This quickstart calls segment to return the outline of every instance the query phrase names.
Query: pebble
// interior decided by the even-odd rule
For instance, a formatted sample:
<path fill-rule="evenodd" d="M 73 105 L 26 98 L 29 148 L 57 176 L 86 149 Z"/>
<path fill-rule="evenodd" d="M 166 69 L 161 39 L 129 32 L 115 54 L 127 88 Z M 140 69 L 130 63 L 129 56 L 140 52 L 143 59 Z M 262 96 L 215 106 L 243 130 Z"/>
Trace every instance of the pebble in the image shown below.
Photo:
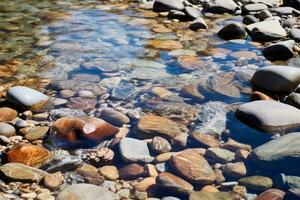
<path fill-rule="evenodd" d="M 14 136 L 16 133 L 16 132 L 15 128 L 11 125 L 6 123 L 0 122 L 0 135 L 4 136 L 9 138 L 10 137 Z"/>
<path fill-rule="evenodd" d="M 161 137 L 159 137 L 157 136 L 152 139 L 151 146 L 152 150 L 157 153 L 165 153 L 171 151 L 171 146 L 169 142 L 167 142 L 169 141 Z"/>
<path fill-rule="evenodd" d="M 214 147 L 210 148 L 208 148 L 205 155 L 206 156 L 213 159 L 214 160 L 221 163 L 227 163 L 233 161 L 235 158 L 235 153 L 232 152 L 228 150 L 220 148 Z"/>
<path fill-rule="evenodd" d="M 118 169 L 121 180 L 122 179 L 126 180 L 135 179 L 139 177 L 143 177 L 145 173 L 144 167 L 136 163 L 132 163 Z"/>
<path fill-rule="evenodd" d="M 46 174 L 44 178 L 44 187 L 52 191 L 58 190 L 62 184 L 64 179 L 64 178 L 61 172 L 57 172 L 55 173 L 50 174 L 52 173 L 50 173 Z"/>
<path fill-rule="evenodd" d="M 104 166 L 100 168 L 99 167 L 99 172 L 105 179 L 110 180 L 117 180 L 119 178 L 119 174 L 118 169 L 114 166 L 110 165 L 112 166 Z"/>
<path fill-rule="evenodd" d="M 18 116 L 18 112 L 16 110 L 6 107 L 1 107 L 0 110 L 0 122 L 6 122 L 11 121 L 17 117 Z"/>
<path fill-rule="evenodd" d="M 272 179 L 263 176 L 259 176 L 255 175 L 257 176 L 251 176 L 242 178 L 238 180 L 239 185 L 242 185 L 249 189 L 256 191 L 260 191 L 261 192 L 269 189 L 272 188 L 273 184 L 273 183 Z"/>

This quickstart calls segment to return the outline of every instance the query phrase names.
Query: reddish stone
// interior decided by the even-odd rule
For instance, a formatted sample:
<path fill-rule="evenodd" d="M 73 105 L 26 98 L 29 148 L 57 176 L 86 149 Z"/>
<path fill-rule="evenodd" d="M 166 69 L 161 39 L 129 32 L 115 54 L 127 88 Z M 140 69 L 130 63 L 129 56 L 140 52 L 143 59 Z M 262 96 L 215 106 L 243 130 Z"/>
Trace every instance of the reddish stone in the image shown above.
<path fill-rule="evenodd" d="M 132 164 L 127 165 L 119 169 L 119 174 L 121 179 L 135 179 L 139 177 L 143 177 L 145 173 L 144 167 L 136 163 L 132 163 Z"/>
<path fill-rule="evenodd" d="M 50 152 L 46 149 L 40 146 L 33 145 L 29 144 L 22 144 L 15 147 L 17 148 L 12 149 L 7 152 L 7 156 L 8 162 L 13 163 L 20 163 L 33 167 L 39 167 L 47 161 L 51 156 Z"/>
<path fill-rule="evenodd" d="M 257 200 L 282 200 L 284 198 L 285 194 L 285 192 L 278 189 L 270 189 L 260 194 L 256 199 Z"/>
<path fill-rule="evenodd" d="M 0 107 L 0 122 L 4 122 L 11 121 L 16 118 L 18 114 L 17 111 L 14 110 L 10 108 L 6 107 L 2 107 L 1 109 Z"/>

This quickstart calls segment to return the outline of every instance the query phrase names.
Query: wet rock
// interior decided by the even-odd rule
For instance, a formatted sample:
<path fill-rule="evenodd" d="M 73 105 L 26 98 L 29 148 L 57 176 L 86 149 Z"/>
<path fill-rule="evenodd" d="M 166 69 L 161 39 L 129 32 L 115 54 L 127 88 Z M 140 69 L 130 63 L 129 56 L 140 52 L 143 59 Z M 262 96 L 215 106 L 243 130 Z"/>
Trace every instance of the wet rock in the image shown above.
<path fill-rule="evenodd" d="M 0 123 L 0 135 L 7 137 L 10 137 L 15 135 L 16 134 L 16 130 L 12 125 L 1 122 Z"/>
<path fill-rule="evenodd" d="M 34 141 L 39 139 L 46 135 L 49 130 L 49 127 L 43 126 L 41 127 L 36 127 L 29 129 L 25 136 L 24 135 L 25 139 L 26 139 L 30 141 Z"/>
<path fill-rule="evenodd" d="M 159 174 L 156 180 L 156 184 L 160 187 L 166 190 L 173 191 L 171 192 L 182 194 L 187 194 L 193 191 L 193 187 L 191 184 L 184 180 L 168 172 L 164 172 Z"/>
<path fill-rule="evenodd" d="M 256 71 L 251 80 L 252 84 L 253 84 L 271 92 L 290 92 L 294 90 L 299 85 L 300 79 L 300 69 L 294 67 L 282 66 L 266 66 L 268 67 L 263 67 Z"/>
<path fill-rule="evenodd" d="M 174 169 L 180 174 L 180 176 L 189 181 L 193 183 L 200 184 L 207 184 L 211 183 L 215 181 L 216 177 L 212 169 L 208 163 L 203 156 L 202 156 L 195 151 L 193 150 L 185 150 L 174 154 L 171 159 L 171 164 Z"/>
<path fill-rule="evenodd" d="M 8 163 L 1 166 L 0 167 L 0 172 L 4 177 L 6 179 L 14 181 L 35 182 L 40 182 L 44 177 L 47 173 L 39 169 L 31 167 L 28 166 L 20 163 Z"/>
<path fill-rule="evenodd" d="M 233 161 L 235 158 L 235 154 L 232 152 L 228 150 L 215 147 L 214 147 L 207 149 L 207 150 L 205 155 L 210 158 L 211 158 L 216 161 L 221 163 L 225 163 Z"/>
<path fill-rule="evenodd" d="M 300 109 L 300 94 L 298 93 L 292 92 L 292 93 L 288 95 L 286 99 L 285 98 L 284 103 L 291 105 L 299 109 Z"/>
<path fill-rule="evenodd" d="M 251 24 L 246 26 L 246 28 L 251 36 L 252 37 L 255 39 L 262 40 L 274 40 L 278 39 L 285 38 L 287 35 L 286 31 L 283 29 L 279 21 L 277 20 L 266 20 L 268 21 L 264 21 Z"/>
<path fill-rule="evenodd" d="M 151 146 L 152 150 L 157 153 L 165 153 L 171 151 L 171 146 L 169 142 L 165 139 L 161 137 L 155 137 L 152 139 Z"/>
<path fill-rule="evenodd" d="M 194 129 L 194 131 L 207 134 L 213 135 L 217 137 L 219 137 L 225 129 L 226 127 L 227 116 L 226 118 L 227 111 L 226 106 L 227 105 L 222 102 L 217 102 L 211 101 L 204 104 L 201 108 L 201 112 L 199 118 L 200 123 L 195 125 L 197 126 Z"/>
<path fill-rule="evenodd" d="M 120 198 L 114 193 L 102 187 L 90 184 L 74 184 L 61 191 L 56 198 L 58 200 L 74 199 L 79 200 L 89 200 L 94 199 L 105 200 L 109 199 L 114 200 L 119 200 Z"/>
<path fill-rule="evenodd" d="M 226 40 L 237 39 L 242 39 L 247 37 L 247 33 L 245 29 L 244 25 L 236 23 L 232 23 L 230 24 L 229 24 L 224 27 L 218 32 L 218 36 Z"/>
<path fill-rule="evenodd" d="M 55 119 L 61 118 L 64 117 L 82 117 L 86 115 L 82 110 L 77 109 L 61 108 L 59 109 L 52 109 L 50 112 L 50 118 L 54 120 Z"/>
<path fill-rule="evenodd" d="M 256 199 L 257 200 L 283 200 L 284 196 L 285 196 L 285 192 L 281 190 L 277 189 L 270 189 L 268 190 L 267 190 L 259 195 Z"/>
<path fill-rule="evenodd" d="M 291 7 L 278 7 L 274 8 L 271 10 L 279 15 L 292 15 L 294 14 L 299 15 L 300 13 L 300 11 L 295 9 Z"/>
<path fill-rule="evenodd" d="M 224 174 L 230 177 L 237 178 L 239 178 L 247 175 L 247 169 L 244 163 L 242 162 L 238 162 L 234 163 L 228 163 L 224 166 L 223 171 Z"/>
<path fill-rule="evenodd" d="M 134 78 L 142 80 L 146 80 L 161 79 L 171 76 L 163 69 L 158 69 L 146 67 L 144 68 L 137 68 L 132 71 L 132 73 L 131 73 Z"/>
<path fill-rule="evenodd" d="M 119 144 L 120 153 L 123 159 L 128 162 L 150 162 L 155 159 L 150 155 L 148 147 L 146 142 L 144 141 L 132 138 L 122 138 Z"/>
<path fill-rule="evenodd" d="M 84 143 L 86 139 L 97 144 L 105 138 L 110 137 L 116 134 L 119 129 L 115 127 L 101 119 L 92 117 L 86 118 L 63 117 L 59 119 L 53 124 L 52 129 L 52 134 L 59 140 L 62 142 L 58 144 L 64 146 L 69 143 L 73 145 L 89 145 Z"/>
<path fill-rule="evenodd" d="M 252 24 L 259 22 L 259 19 L 252 15 L 245 15 L 242 22 L 247 25 Z"/>
<path fill-rule="evenodd" d="M 235 196 L 230 192 L 208 192 L 198 191 L 196 192 L 192 192 L 189 197 L 189 200 L 236 200 L 239 198 Z"/>
<path fill-rule="evenodd" d="M 288 41 L 279 42 L 270 45 L 263 49 L 262 54 L 268 59 L 273 61 L 278 60 L 286 60 L 290 58 L 294 57 L 295 54 L 293 49 L 295 44 L 295 41 L 293 40 L 286 40 Z"/>
<path fill-rule="evenodd" d="M 205 21 L 202 17 L 200 17 L 196 18 L 190 25 L 190 29 L 192 30 L 205 29 L 209 28 L 208 27 L 208 26 Z"/>
<path fill-rule="evenodd" d="M 236 110 L 236 115 L 239 120 L 252 127 L 266 132 L 279 132 L 290 129 L 295 128 L 300 126 L 300 122 L 299 118 L 300 114 L 300 111 L 294 107 L 289 105 L 274 101 L 270 101 L 260 100 L 261 101 L 256 101 L 248 103 L 243 104 Z M 282 118 L 283 115 L 286 118 Z M 263 107 L 265 109 L 260 109 Z"/>
<path fill-rule="evenodd" d="M 103 181 L 104 183 L 104 178 L 99 174 L 97 168 L 91 165 L 87 164 L 84 163 L 84 164 L 77 168 L 76 171 L 79 175 L 83 177 L 86 183 L 94 184 L 95 185 L 100 185 Z"/>
<path fill-rule="evenodd" d="M 91 70 L 95 69 L 99 70 L 104 73 L 110 73 L 117 72 L 119 69 L 119 67 L 117 63 L 115 62 L 104 60 L 96 60 L 94 61 L 86 62 L 82 64 L 82 66 L 84 69 Z"/>
<path fill-rule="evenodd" d="M 239 8 L 239 6 L 232 0 L 213 0 L 204 7 L 206 12 L 219 13 L 219 14 L 226 13 L 235 13 Z"/>
<path fill-rule="evenodd" d="M 289 33 L 290 37 L 297 42 L 300 42 L 300 29 L 297 29 L 296 28 L 292 29 Z"/>
<path fill-rule="evenodd" d="M 205 98 L 200 92 L 198 88 L 199 87 L 198 84 L 190 84 L 183 86 L 183 88 L 181 90 L 182 95 L 185 97 L 186 97 L 190 98 L 199 102 L 203 101 Z"/>
<path fill-rule="evenodd" d="M 117 180 L 119 178 L 119 174 L 118 170 L 115 166 L 109 165 L 105 166 L 104 166 L 100 168 L 99 167 L 99 172 L 105 179 L 110 180 Z"/>
<path fill-rule="evenodd" d="M 6 97 L 7 101 L 25 110 L 39 111 L 43 109 L 49 105 L 50 103 L 50 98 L 42 93 L 39 92 L 30 88 L 22 86 L 14 86 L 8 90 Z"/>
<path fill-rule="evenodd" d="M 298 152 L 300 151 L 298 142 L 299 144 L 300 133 L 296 132 L 295 133 L 291 133 L 278 138 L 260 146 L 256 148 L 252 151 L 252 160 L 259 166 L 264 168 L 269 169 L 275 170 L 283 172 L 294 173 L 298 173 L 296 165 L 300 162 L 300 157 L 299 159 Z"/>
<path fill-rule="evenodd" d="M 46 174 L 43 181 L 44 183 L 44 187 L 52 191 L 58 190 L 62 184 L 64 179 L 64 178 L 61 172 L 55 172 L 57 173 L 47 174 Z"/>
<path fill-rule="evenodd" d="M 33 167 L 37 167 L 37 168 L 44 164 L 51 156 L 50 152 L 46 149 L 42 147 L 34 145 L 28 144 L 21 144 L 7 152 L 7 156 L 8 162 L 13 163 L 20 163 Z"/>
<path fill-rule="evenodd" d="M 241 143 L 234 140 L 230 138 L 229 138 L 227 142 L 222 146 L 222 148 L 227 149 L 234 152 L 241 149 L 244 150 L 249 151 L 251 150 L 251 146 L 250 145 Z"/>
<path fill-rule="evenodd" d="M 248 189 L 250 189 L 256 191 L 264 191 L 269 189 L 272 188 L 273 184 L 273 180 L 267 177 L 261 176 L 248 176 L 250 177 L 245 177 L 238 180 L 239 184 L 244 186 Z"/>
<path fill-rule="evenodd" d="M 268 6 L 262 3 L 251 3 L 253 4 L 249 3 L 251 4 L 247 4 L 242 7 L 242 10 L 247 13 L 258 12 L 263 10 L 267 10 L 268 8 Z"/>
<path fill-rule="evenodd" d="M 74 97 L 76 98 L 71 98 L 67 104 L 67 107 L 71 109 L 77 109 L 82 110 L 87 112 L 92 110 L 95 109 L 97 102 L 95 99 L 90 99 L 79 97 Z"/>
<path fill-rule="evenodd" d="M 128 179 L 130 180 L 135 179 L 139 177 L 143 177 L 145 173 L 144 168 L 144 167 L 136 163 L 132 163 L 132 164 L 127 165 L 123 167 L 119 168 L 119 174 L 121 179 L 128 180 Z"/>
<path fill-rule="evenodd" d="M 173 40 L 149 40 L 147 44 L 148 46 L 159 49 L 164 50 L 171 50 L 182 49 L 183 47 L 183 46 L 180 42 Z"/>
<path fill-rule="evenodd" d="M 16 110 L 6 107 L 1 107 L 0 110 L 0 122 L 6 122 L 11 121 L 15 118 L 17 117 L 18 113 Z"/>
<path fill-rule="evenodd" d="M 164 12 L 172 10 L 179 10 L 179 11 L 184 9 L 183 1 L 179 0 L 181 1 L 173 0 L 155 0 L 154 3 L 153 7 L 153 11 L 158 12 Z"/>
<path fill-rule="evenodd" d="M 111 108 L 105 108 L 101 113 L 101 119 L 102 119 L 113 125 L 121 127 L 123 124 L 127 124 L 131 121 L 130 120 L 127 116 L 122 113 L 115 110 Z"/>
<path fill-rule="evenodd" d="M 68 151 L 62 150 L 57 150 L 53 152 L 52 151 L 52 156 L 51 160 L 42 166 L 42 169 L 48 172 L 55 172 L 60 171 L 64 172 L 66 171 L 70 171 L 76 168 L 82 164 L 82 160 L 79 158 L 75 156 L 69 154 Z"/>
<path fill-rule="evenodd" d="M 160 136 L 169 139 L 174 138 L 174 137 L 187 131 L 187 129 L 185 126 L 178 124 L 173 121 L 166 118 L 154 115 L 150 114 L 152 115 L 146 115 L 144 116 L 139 120 L 137 125 L 138 135 L 143 138 L 151 138 L 155 136 Z"/>
<path fill-rule="evenodd" d="M 134 186 L 135 190 L 141 191 L 145 192 L 146 191 L 152 187 L 156 184 L 156 177 L 148 177 L 139 182 Z"/>
<path fill-rule="evenodd" d="M 203 146 L 206 148 L 213 147 L 218 147 L 220 146 L 219 142 L 214 136 L 210 135 L 197 132 L 193 132 L 192 135 L 193 138 Z"/>

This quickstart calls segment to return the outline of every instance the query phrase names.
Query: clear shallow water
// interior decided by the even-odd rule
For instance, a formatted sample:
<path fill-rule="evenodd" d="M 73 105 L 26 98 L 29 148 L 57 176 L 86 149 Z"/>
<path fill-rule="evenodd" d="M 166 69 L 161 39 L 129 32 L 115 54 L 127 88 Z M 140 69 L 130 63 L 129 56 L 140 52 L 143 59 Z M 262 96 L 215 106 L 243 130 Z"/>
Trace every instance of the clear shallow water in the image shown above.
<path fill-rule="evenodd" d="M 227 42 L 220 39 L 215 34 L 223 24 L 241 20 L 239 18 L 211 20 L 208 31 L 191 32 L 184 23 L 163 23 L 164 17 L 157 17 L 155 13 L 120 4 L 102 5 L 98 2 L 93 1 L 80 3 L 70 1 L 48 2 L 38 3 L 29 1 L 28 6 L 29 11 L 22 13 L 18 17 L 12 16 L 16 9 L 12 9 L 2 14 L 1 21 L 9 21 L 14 20 L 19 22 L 22 15 L 34 18 L 36 22 L 25 29 L 2 30 L 2 35 L 7 32 L 10 36 L 8 42 L 2 37 L 2 43 L 16 44 L 11 41 L 19 41 L 25 33 L 21 46 L 28 42 L 27 49 L 17 54 L 3 55 L 9 51 L 9 47 L 3 46 L 1 57 L 4 64 L 13 59 L 21 60 L 22 64 L 14 74 L 5 80 L 33 77 L 49 78 L 52 82 L 50 86 L 57 98 L 63 98 L 58 91 L 69 89 L 76 92 L 84 90 L 91 91 L 93 95 L 88 97 L 76 97 L 68 98 L 68 103 L 56 108 L 77 108 L 95 116 L 104 107 L 113 107 L 125 113 L 132 111 L 143 112 L 148 108 L 165 103 L 180 102 L 194 106 L 201 113 L 201 110 L 208 110 L 206 114 L 199 115 L 198 119 L 189 125 L 190 130 L 201 130 L 221 132 L 227 129 L 227 133 L 240 138 L 251 135 L 251 140 L 256 132 L 237 121 L 231 111 L 234 104 L 247 101 L 251 90 L 249 81 L 253 72 L 258 68 L 269 63 L 261 56 L 260 50 L 249 40 L 239 40 Z M 182 95 L 182 87 L 188 84 L 196 84 L 200 87 L 200 91 L 206 98 L 202 101 L 195 101 Z M 168 50 L 149 45 L 149 41 L 154 39 L 161 41 L 175 40 L 184 46 L 174 50 Z M 174 96 L 167 99 L 163 99 L 154 94 L 152 90 L 155 85 L 173 92 Z M 27 25 L 31 20 L 25 19 Z M 216 104 L 225 106 L 220 108 Z M 22 22 L 19 27 L 24 27 Z M 245 142 L 250 142 L 248 137 Z"/>

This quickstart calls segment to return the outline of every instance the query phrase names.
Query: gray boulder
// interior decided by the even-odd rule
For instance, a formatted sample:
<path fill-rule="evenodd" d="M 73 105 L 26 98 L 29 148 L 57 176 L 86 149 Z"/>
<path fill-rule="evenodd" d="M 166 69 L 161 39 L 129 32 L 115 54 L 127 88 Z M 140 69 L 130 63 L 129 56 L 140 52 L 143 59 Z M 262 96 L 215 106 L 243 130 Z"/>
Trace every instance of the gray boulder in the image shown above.
<path fill-rule="evenodd" d="M 300 110 L 294 107 L 280 102 L 264 100 L 255 101 L 243 104 L 236 110 L 236 117 L 241 121 L 249 126 L 262 131 L 269 132 L 283 132 L 287 130 L 295 128 L 300 127 Z"/>
<path fill-rule="evenodd" d="M 285 66 L 266 66 L 268 67 L 263 67 L 257 70 L 254 74 L 251 80 L 252 84 L 259 87 L 271 92 L 288 92 L 288 93 L 296 89 L 300 82 L 300 68 Z"/>
<path fill-rule="evenodd" d="M 238 10 L 240 9 L 238 5 L 232 0 L 212 0 L 212 1 L 208 3 L 205 7 L 205 11 L 207 12 L 223 14 L 221 13 L 234 13 Z"/>
<path fill-rule="evenodd" d="M 295 56 L 293 55 L 295 54 L 293 49 L 295 45 L 295 41 L 293 40 L 286 40 L 288 41 L 279 42 L 272 44 L 263 49 L 262 53 L 267 59 L 272 61 L 281 60 L 286 60 Z"/>
<path fill-rule="evenodd" d="M 300 156 L 300 132 L 294 132 L 283 136 L 271 141 L 256 148 L 252 152 L 251 156 L 254 163 L 259 166 L 266 169 L 277 170 L 286 173 L 299 174 Z"/>
<path fill-rule="evenodd" d="M 247 4 L 242 7 L 242 11 L 248 13 L 253 12 L 257 12 L 268 9 L 267 5 L 266 5 L 262 3 L 255 3 L 253 4 Z"/>
<path fill-rule="evenodd" d="M 259 22 L 251 24 L 246 26 L 246 29 L 249 33 L 254 39 L 263 40 L 274 40 L 278 39 L 285 38 L 287 35 L 286 31 L 285 31 L 278 20 L 267 20 L 265 21 Z"/>

